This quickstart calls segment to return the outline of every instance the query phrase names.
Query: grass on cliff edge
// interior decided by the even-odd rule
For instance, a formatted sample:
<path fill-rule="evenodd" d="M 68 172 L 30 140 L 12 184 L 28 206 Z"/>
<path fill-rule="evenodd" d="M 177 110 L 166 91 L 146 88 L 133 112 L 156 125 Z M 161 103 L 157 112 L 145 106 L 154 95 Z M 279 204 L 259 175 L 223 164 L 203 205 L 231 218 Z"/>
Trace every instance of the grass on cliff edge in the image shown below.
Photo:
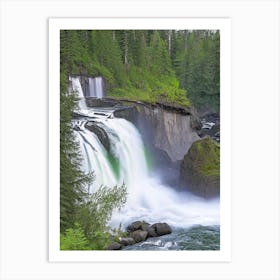
<path fill-rule="evenodd" d="M 185 107 L 189 108 L 190 107 L 190 103 L 189 99 L 185 96 L 185 92 L 184 91 L 180 89 L 176 89 L 171 91 L 164 91 L 164 93 L 159 93 L 150 89 L 146 90 L 132 88 L 130 89 L 122 89 L 118 88 L 108 93 L 108 97 L 110 97 L 116 99 L 126 99 L 132 101 L 140 101 L 152 104 L 156 104 L 157 102 L 161 103 L 165 103 L 176 106 L 176 105 Z"/>

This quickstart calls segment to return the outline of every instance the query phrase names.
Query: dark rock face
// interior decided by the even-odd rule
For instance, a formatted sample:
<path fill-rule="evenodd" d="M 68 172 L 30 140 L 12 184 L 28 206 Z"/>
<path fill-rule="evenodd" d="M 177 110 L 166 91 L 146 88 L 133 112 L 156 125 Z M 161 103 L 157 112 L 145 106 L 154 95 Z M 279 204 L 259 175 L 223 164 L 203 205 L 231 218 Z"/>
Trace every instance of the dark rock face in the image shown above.
<path fill-rule="evenodd" d="M 91 108 L 98 107 L 112 107 L 116 106 L 120 104 L 118 101 L 105 99 L 105 98 L 100 99 L 92 97 L 86 97 L 86 103 L 88 107 L 93 107 Z"/>
<path fill-rule="evenodd" d="M 123 245 L 117 242 L 115 242 L 111 243 L 108 247 L 108 250 L 121 250 L 123 246 Z"/>
<path fill-rule="evenodd" d="M 135 240 L 136 244 L 138 242 L 144 241 L 146 240 L 148 236 L 148 232 L 143 230 L 137 230 L 135 231 L 134 231 L 130 233 L 130 237 L 131 237 Z"/>
<path fill-rule="evenodd" d="M 167 110 L 161 107 L 155 107 L 139 106 L 139 118 L 137 126 L 141 132 L 141 134 L 145 134 L 145 129 L 148 130 L 148 134 L 146 130 L 146 133 L 150 138 L 154 146 L 155 147 L 167 153 L 172 162 L 182 160 L 185 153 L 189 148 L 193 142 L 199 139 L 199 137 L 196 132 L 192 127 L 194 124 L 193 116 L 189 114 L 184 114 Z"/>
<path fill-rule="evenodd" d="M 209 137 L 208 137 L 195 142 L 194 142 L 186 155 L 185 155 L 180 167 L 180 182 L 181 186 L 194 193 L 198 195 L 203 197 L 208 198 L 219 196 L 220 190 L 220 148 L 218 144 L 213 140 Z"/>
<path fill-rule="evenodd" d="M 172 230 L 170 226 L 166 223 L 156 223 L 151 226 L 153 228 L 154 228 L 157 235 L 158 236 L 159 236 L 172 233 Z"/>
<path fill-rule="evenodd" d="M 96 124 L 96 123 L 90 121 L 85 125 L 85 129 L 86 128 L 95 134 L 106 149 L 108 151 L 110 151 L 110 141 L 108 136 L 105 130 L 101 127 Z"/>
<path fill-rule="evenodd" d="M 197 131 L 201 129 L 202 125 L 201 126 L 201 121 L 198 113 L 194 107 L 191 107 L 191 126 L 194 130 L 198 130 Z"/>
<path fill-rule="evenodd" d="M 128 107 L 119 108 L 114 111 L 114 116 L 118 118 L 123 118 L 130 121 L 135 124 L 137 124 L 138 114 L 137 108 L 134 106 L 126 106 Z"/>

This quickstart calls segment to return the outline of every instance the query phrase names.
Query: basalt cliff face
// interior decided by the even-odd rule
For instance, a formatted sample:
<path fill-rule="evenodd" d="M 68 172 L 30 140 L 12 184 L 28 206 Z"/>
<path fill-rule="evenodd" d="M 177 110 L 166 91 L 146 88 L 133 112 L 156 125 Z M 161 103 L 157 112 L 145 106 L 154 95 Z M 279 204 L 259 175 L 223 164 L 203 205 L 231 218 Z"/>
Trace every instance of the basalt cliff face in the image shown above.
<path fill-rule="evenodd" d="M 200 139 L 195 129 L 198 124 L 196 117 L 191 111 L 179 108 L 168 106 L 164 106 L 160 104 L 156 105 L 138 104 L 134 106 L 117 110 L 114 115 L 117 117 L 125 118 L 134 123 L 140 131 L 143 136 L 156 148 L 166 153 L 173 163 L 182 160 L 193 142 Z"/>
<path fill-rule="evenodd" d="M 165 151 L 173 162 L 183 159 L 184 155 L 186 154 L 190 147 L 193 142 L 199 139 L 199 137 L 192 127 L 191 125 L 192 121 L 192 114 L 183 114 L 176 112 L 169 111 L 161 107 L 147 108 L 149 107 L 142 106 L 139 111 L 140 117 L 140 128 L 141 126 L 141 122 L 149 128 L 151 136 L 154 146 L 161 150 Z"/>

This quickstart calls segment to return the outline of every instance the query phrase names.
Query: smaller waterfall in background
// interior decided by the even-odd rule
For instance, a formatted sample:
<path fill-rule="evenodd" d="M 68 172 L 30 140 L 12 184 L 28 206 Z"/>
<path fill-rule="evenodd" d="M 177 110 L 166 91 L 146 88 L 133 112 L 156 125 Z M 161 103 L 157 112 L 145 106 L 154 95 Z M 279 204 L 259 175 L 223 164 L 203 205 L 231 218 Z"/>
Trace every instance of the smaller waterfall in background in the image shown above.
<path fill-rule="evenodd" d="M 102 77 L 97 77 L 93 78 L 89 77 L 89 96 L 92 97 L 99 98 L 103 98 L 104 96 L 104 92 L 103 81 Z"/>
<path fill-rule="evenodd" d="M 87 107 L 85 99 L 81 85 L 79 78 L 80 77 L 76 77 L 70 76 L 69 79 L 70 83 L 71 82 L 70 86 L 70 90 L 73 92 L 76 92 L 77 96 L 78 94 L 79 102 L 79 108 L 80 110 L 84 110 L 88 108 Z"/>

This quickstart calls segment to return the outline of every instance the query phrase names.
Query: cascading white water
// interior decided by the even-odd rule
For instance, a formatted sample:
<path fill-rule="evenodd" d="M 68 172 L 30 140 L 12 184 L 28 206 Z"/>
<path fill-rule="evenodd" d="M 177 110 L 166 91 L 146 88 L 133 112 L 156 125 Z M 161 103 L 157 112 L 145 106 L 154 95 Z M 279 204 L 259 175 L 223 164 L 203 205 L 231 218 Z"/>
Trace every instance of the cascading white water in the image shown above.
<path fill-rule="evenodd" d="M 93 78 L 89 77 L 89 95 L 92 97 L 98 98 L 102 98 L 104 97 L 103 82 L 103 81 L 102 77 L 97 77 Z"/>
<path fill-rule="evenodd" d="M 84 110 L 88 108 L 87 107 L 83 92 L 79 78 L 79 77 L 70 76 L 69 79 L 71 83 L 71 90 L 72 92 L 76 92 L 78 96 L 79 100 L 79 108 L 80 110 Z"/>
<path fill-rule="evenodd" d="M 96 176 L 96 180 L 91 188 L 91 192 L 95 190 L 101 185 L 112 187 L 116 185 L 120 185 L 124 182 L 127 187 L 128 193 L 127 203 L 120 211 L 116 211 L 113 215 L 110 225 L 117 228 L 121 224 L 124 226 L 133 221 L 140 220 L 144 220 L 151 223 L 158 222 L 166 222 L 176 227 L 187 227 L 195 224 L 206 225 L 219 225 L 219 201 L 215 200 L 209 201 L 199 198 L 185 192 L 178 192 L 171 188 L 162 184 L 159 178 L 154 178 L 149 175 L 144 149 L 144 145 L 141 136 L 135 126 L 131 123 L 124 119 L 101 117 L 96 119 L 96 125 L 101 126 L 106 131 L 110 141 L 111 149 L 111 153 L 118 164 L 118 172 L 115 171 L 110 158 L 109 151 L 106 150 L 96 135 L 85 128 L 86 121 L 80 121 L 76 123 L 80 128 L 75 133 L 79 141 L 84 162 L 84 171 L 89 172 L 94 171 Z"/>
<path fill-rule="evenodd" d="M 81 115 L 93 117 L 96 115 L 107 117 L 111 115 L 112 114 L 112 110 L 106 110 L 103 108 L 99 109 L 95 109 L 95 111 L 89 109 L 87 106 L 84 93 L 81 85 L 80 78 L 79 76 L 71 76 L 69 77 L 70 85 L 70 93 L 74 92 L 78 95 L 79 101 L 78 105 L 79 109 L 76 112 Z M 100 98 L 104 97 L 104 95 L 102 77 L 98 77 L 96 78 L 89 78 L 88 77 L 90 86 L 89 87 L 94 97 Z"/>

